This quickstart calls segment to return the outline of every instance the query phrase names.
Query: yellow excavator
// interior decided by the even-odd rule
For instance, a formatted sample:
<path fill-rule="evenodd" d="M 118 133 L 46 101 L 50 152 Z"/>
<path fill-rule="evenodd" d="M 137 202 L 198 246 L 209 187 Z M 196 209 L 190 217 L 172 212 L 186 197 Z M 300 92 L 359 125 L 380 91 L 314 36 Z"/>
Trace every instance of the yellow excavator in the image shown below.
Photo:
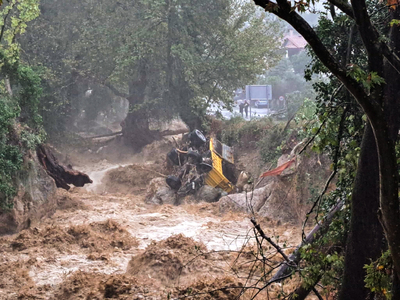
<path fill-rule="evenodd" d="M 209 144 L 210 142 L 209 148 L 211 152 L 212 164 L 212 169 L 207 175 L 205 179 L 205 184 L 215 187 L 220 188 L 225 191 L 229 193 L 234 189 L 234 185 L 227 179 L 223 172 L 223 159 L 232 164 L 234 163 L 233 149 L 217 140 L 218 139 L 211 138 Z"/>

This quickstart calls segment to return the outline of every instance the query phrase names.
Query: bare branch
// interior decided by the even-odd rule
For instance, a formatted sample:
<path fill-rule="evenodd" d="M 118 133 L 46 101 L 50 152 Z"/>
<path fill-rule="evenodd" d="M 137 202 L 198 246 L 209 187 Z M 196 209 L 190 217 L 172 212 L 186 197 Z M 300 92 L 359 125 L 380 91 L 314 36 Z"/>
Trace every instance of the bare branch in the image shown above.
<path fill-rule="evenodd" d="M 354 18 L 353 9 L 348 3 L 342 0 L 329 0 L 329 2 L 335 6 L 351 18 L 353 19 Z"/>
<path fill-rule="evenodd" d="M 328 228 L 333 219 L 334 215 L 342 208 L 344 204 L 344 200 L 339 200 L 336 204 L 325 217 L 323 221 L 316 225 L 309 233 L 306 238 L 296 249 L 290 256 L 290 260 L 296 264 L 300 261 L 300 249 L 306 245 L 312 243 L 319 237 L 324 234 L 324 233 Z M 285 264 L 281 267 L 271 280 L 275 280 L 282 277 L 286 274 L 291 274 L 292 272 L 289 266 Z"/>
<path fill-rule="evenodd" d="M 292 262 L 278 245 L 276 244 L 267 236 L 265 234 L 258 223 L 256 221 L 254 217 L 252 217 L 251 220 L 252 223 L 258 232 L 261 236 L 263 238 L 269 242 L 282 256 L 289 264 L 292 264 Z"/>

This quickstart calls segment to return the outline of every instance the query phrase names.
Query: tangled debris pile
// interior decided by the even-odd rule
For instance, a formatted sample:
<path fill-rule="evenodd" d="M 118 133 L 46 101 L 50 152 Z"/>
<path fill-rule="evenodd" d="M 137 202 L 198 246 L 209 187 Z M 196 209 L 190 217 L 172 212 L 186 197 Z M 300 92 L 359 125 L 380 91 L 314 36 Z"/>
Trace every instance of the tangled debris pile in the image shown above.
<path fill-rule="evenodd" d="M 159 188 L 150 202 L 160 204 L 166 203 L 175 204 L 179 204 L 183 198 L 191 194 L 196 200 L 210 202 L 214 202 L 218 201 L 220 197 L 226 195 L 234 190 L 239 173 L 234 164 L 233 149 L 213 138 L 206 138 L 200 130 L 194 130 L 183 138 L 180 145 L 177 142 L 177 147 L 172 149 L 167 155 L 167 169 L 170 175 L 166 179 L 166 183 L 168 187 L 163 186 Z"/>

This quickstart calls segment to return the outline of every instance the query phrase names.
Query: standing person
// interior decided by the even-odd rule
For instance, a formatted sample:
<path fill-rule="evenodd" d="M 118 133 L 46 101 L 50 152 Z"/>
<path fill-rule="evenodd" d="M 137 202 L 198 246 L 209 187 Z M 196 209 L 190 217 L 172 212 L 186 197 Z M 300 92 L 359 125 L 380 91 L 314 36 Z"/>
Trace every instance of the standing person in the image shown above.
<path fill-rule="evenodd" d="M 248 117 L 248 110 L 249 104 L 250 106 L 249 100 L 246 99 L 244 102 L 244 108 L 246 116 L 247 119 Z M 243 112 L 242 115 L 243 117 Z"/>
<path fill-rule="evenodd" d="M 244 102 L 243 100 L 238 100 L 239 105 L 239 109 L 242 116 L 243 117 Z"/>

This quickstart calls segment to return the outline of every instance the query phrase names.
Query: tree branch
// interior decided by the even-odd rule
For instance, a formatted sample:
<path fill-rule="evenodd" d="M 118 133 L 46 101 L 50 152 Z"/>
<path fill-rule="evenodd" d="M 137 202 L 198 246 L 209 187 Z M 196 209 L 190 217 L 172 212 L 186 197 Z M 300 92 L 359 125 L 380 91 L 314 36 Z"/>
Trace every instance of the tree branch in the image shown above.
<path fill-rule="evenodd" d="M 369 16 L 367 10 L 366 2 L 363 0 L 350 0 L 353 8 L 354 19 L 358 27 L 358 30 L 363 41 L 365 47 L 369 56 L 372 55 L 377 55 L 381 56 L 382 54 L 377 47 L 378 43 L 377 42 L 379 38 L 379 34 L 376 29 L 372 24 Z"/>
<path fill-rule="evenodd" d="M 383 112 L 380 104 L 369 97 L 362 85 L 349 75 L 347 73 L 345 69 L 341 67 L 321 41 L 316 33 L 312 28 L 299 14 L 294 11 L 285 9 L 279 5 L 268 0 L 254 0 L 255 4 L 263 8 L 267 11 L 276 15 L 290 24 L 297 31 L 302 35 L 309 44 L 317 56 L 321 61 L 345 86 L 355 98 L 369 118 L 376 120 L 378 116 L 383 116 Z"/>
<path fill-rule="evenodd" d="M 342 208 L 344 204 L 344 200 L 339 200 L 336 204 L 325 217 L 324 219 L 317 224 L 315 226 L 308 234 L 307 236 L 289 257 L 290 261 L 295 264 L 299 263 L 301 258 L 300 253 L 300 249 L 306 245 L 312 243 L 326 232 L 336 213 Z M 283 264 L 277 272 L 269 282 L 273 281 L 277 281 L 277 279 L 281 278 L 285 278 L 288 274 L 292 274 L 293 270 L 288 264 Z"/>
<path fill-rule="evenodd" d="M 6 25 L 6 22 L 8 17 L 11 12 L 12 8 L 8 11 L 8 12 L 4 18 L 3 23 L 4 21 L 3 25 L 1 29 L 0 38 L 0 43 L 3 37 Z"/>
<path fill-rule="evenodd" d="M 353 9 L 348 3 L 342 0 L 329 0 L 329 2 L 335 6 L 351 18 L 353 19 L 354 18 Z"/>
<path fill-rule="evenodd" d="M 369 28 L 367 31 L 367 35 L 368 39 L 374 38 L 371 42 L 373 47 L 380 51 L 394 69 L 400 74 L 400 59 L 394 51 L 383 41 L 379 41 L 379 33 L 373 25 L 368 16 Z M 353 7 L 346 2 L 342 0 L 329 0 L 329 2 L 333 4 L 348 16 L 353 19 L 355 19 L 355 16 L 353 12 Z M 356 10 L 356 16 L 362 13 L 366 15 L 366 10 L 363 12 L 361 8 L 355 8 L 354 6 L 354 10 Z M 358 1 L 353 1 L 358 4 Z M 365 1 L 364 6 L 365 8 Z"/>
<path fill-rule="evenodd" d="M 128 94 L 121 92 L 111 84 L 109 83 L 104 83 L 106 82 L 102 83 L 107 87 L 117 96 L 125 98 L 128 98 L 129 96 Z"/>
<path fill-rule="evenodd" d="M 267 237 L 263 231 L 260 226 L 256 221 L 254 217 L 253 218 L 252 216 L 251 221 L 255 228 L 261 236 L 263 238 L 269 242 L 282 256 L 288 263 L 294 266 L 296 266 L 296 265 L 292 263 L 292 262 L 278 245 L 273 242 L 269 237 Z"/>

